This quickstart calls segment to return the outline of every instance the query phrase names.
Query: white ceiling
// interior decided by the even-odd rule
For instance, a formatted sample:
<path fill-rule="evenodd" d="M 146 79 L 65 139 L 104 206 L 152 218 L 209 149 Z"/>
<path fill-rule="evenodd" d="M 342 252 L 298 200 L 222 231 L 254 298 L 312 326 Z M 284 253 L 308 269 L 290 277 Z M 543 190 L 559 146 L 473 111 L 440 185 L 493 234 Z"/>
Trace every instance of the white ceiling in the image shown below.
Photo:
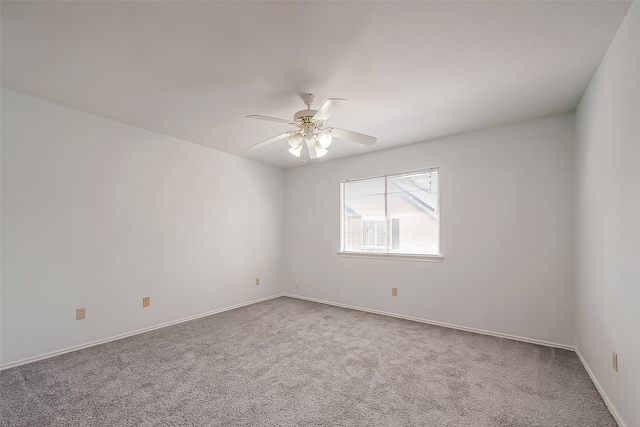
<path fill-rule="evenodd" d="M 379 137 L 373 148 L 336 140 L 323 160 L 358 154 L 524 119 L 574 110 L 631 3 L 615 1 L 369 2 L 1 2 L 1 86 L 95 114 L 283 168 L 299 166 L 301 161 L 288 154 L 286 139 L 256 151 L 248 146 L 293 128 L 288 125 L 244 118 L 251 113 L 288 118 L 304 107 L 299 95 L 308 91 L 318 96 L 317 107 L 331 96 L 350 100 L 328 120 L 327 124 Z"/>

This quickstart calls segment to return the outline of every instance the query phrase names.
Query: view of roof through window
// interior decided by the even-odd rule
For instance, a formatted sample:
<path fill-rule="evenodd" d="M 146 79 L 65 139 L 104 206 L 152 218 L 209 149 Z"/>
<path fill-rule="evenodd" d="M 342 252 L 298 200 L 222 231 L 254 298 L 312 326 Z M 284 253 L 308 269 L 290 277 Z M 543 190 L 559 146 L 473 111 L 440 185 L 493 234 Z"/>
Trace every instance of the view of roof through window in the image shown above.
<path fill-rule="evenodd" d="M 439 180 L 438 168 L 429 170 L 348 181 L 342 182 L 342 251 L 349 252 L 439 255 Z"/>

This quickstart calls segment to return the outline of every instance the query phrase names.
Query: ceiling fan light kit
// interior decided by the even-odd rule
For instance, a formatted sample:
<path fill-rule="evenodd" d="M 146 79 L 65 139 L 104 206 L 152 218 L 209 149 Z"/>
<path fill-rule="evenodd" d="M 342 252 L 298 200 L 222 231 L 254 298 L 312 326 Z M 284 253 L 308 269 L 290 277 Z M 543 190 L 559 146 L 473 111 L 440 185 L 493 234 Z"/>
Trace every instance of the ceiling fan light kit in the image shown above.
<path fill-rule="evenodd" d="M 305 94 L 300 97 L 308 108 L 295 113 L 293 120 L 289 120 L 259 115 L 249 115 L 248 118 L 279 122 L 297 126 L 297 130 L 286 132 L 253 145 L 252 148 L 259 148 L 287 137 L 290 148 L 289 152 L 296 157 L 300 157 L 305 147 L 310 159 L 324 157 L 328 152 L 327 148 L 332 144 L 333 137 L 370 146 L 377 141 L 375 137 L 337 128 L 324 127 L 324 123 L 336 109 L 346 103 L 346 99 L 330 98 L 317 110 L 310 109 L 316 98 L 313 94 Z"/>
<path fill-rule="evenodd" d="M 289 135 L 288 141 L 291 148 L 297 149 L 297 148 L 301 147 L 302 143 L 304 139 L 299 133 L 295 133 L 290 136 Z"/>
<path fill-rule="evenodd" d="M 331 144 L 332 142 L 332 138 L 331 133 L 328 129 L 318 133 L 317 138 L 318 142 L 324 149 L 328 148 Z"/>
<path fill-rule="evenodd" d="M 289 152 L 296 157 L 300 157 L 302 149 L 302 145 L 301 145 L 297 148 L 292 148 L 294 147 L 289 148 Z"/>

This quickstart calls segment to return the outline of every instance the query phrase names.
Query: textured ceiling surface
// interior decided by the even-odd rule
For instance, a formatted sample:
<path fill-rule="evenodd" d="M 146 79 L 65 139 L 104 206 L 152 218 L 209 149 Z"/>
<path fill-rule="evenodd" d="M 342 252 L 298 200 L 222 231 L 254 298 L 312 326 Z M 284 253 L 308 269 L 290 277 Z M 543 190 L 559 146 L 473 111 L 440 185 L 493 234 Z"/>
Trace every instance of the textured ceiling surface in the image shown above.
<path fill-rule="evenodd" d="M 327 121 L 327 125 L 377 136 L 379 141 L 371 148 L 336 139 L 324 160 L 402 145 L 529 118 L 574 110 L 631 3 L 615 1 L 375 2 L 1 2 L 1 66 L 2 86 L 84 111 L 283 168 L 295 167 L 302 163 L 288 153 L 286 139 L 257 150 L 248 148 L 253 144 L 293 128 L 285 124 L 247 119 L 251 113 L 290 119 L 296 111 L 306 108 L 298 96 L 308 91 L 317 95 L 316 107 L 332 96 L 350 100 Z"/>

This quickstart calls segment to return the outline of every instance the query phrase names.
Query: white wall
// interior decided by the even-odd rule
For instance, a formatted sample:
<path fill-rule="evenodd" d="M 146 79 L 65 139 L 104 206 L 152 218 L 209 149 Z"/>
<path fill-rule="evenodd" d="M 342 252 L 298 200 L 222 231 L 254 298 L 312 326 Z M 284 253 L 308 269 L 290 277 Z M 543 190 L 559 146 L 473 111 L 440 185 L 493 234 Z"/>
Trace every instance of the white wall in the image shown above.
<path fill-rule="evenodd" d="M 286 171 L 286 261 L 285 280 L 286 292 L 312 298 L 564 345 L 573 346 L 574 263 L 573 242 L 573 114 L 566 114 L 490 129 L 339 160 L 323 162 Z M 441 251 L 445 258 L 441 263 L 349 258 L 339 257 L 339 184 L 342 180 L 430 167 L 440 167 L 441 215 Z M 391 297 L 391 287 L 398 287 L 398 297 Z"/>
<path fill-rule="evenodd" d="M 629 11 L 580 104 L 576 114 L 576 197 L 577 229 L 576 233 L 577 277 L 576 304 L 577 348 L 613 406 L 620 420 L 628 426 L 640 426 L 640 3 L 635 1 Z M 613 372 L 611 359 L 613 350 L 619 354 L 619 373 Z"/>
<path fill-rule="evenodd" d="M 284 172 L 278 169 L 10 91 L 2 90 L 2 201 L 1 364 L 5 364 L 272 295 L 279 292 L 283 247 Z M 75 308 L 86 307 L 87 320 L 75 321 Z M 151 296 L 151 308 L 141 309 L 141 298 Z M 255 286 L 255 277 L 261 277 L 261 286 Z"/>

